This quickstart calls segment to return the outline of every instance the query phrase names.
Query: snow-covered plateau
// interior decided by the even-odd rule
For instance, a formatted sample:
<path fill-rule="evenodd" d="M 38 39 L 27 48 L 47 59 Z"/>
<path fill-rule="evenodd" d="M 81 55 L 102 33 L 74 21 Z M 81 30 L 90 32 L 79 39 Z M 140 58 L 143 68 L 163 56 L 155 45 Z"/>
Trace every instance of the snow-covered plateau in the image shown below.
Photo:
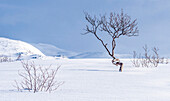
<path fill-rule="evenodd" d="M 46 92 L 36 92 L 36 93 L 25 91 L 21 92 L 17 91 L 17 89 L 13 87 L 14 83 L 14 80 L 19 80 L 18 70 L 23 70 L 22 66 L 20 61 L 10 62 L 6 62 L 0 63 L 0 101 L 170 101 L 170 64 L 161 64 L 157 67 L 141 68 L 133 67 L 130 59 L 120 59 L 124 64 L 123 72 L 118 72 L 119 67 L 113 66 L 110 59 L 51 59 L 45 59 L 47 60 L 39 59 L 34 60 L 28 60 L 33 61 L 38 65 L 47 66 L 51 65 L 54 67 L 61 65 L 61 67 L 58 72 L 57 77 L 58 81 L 64 81 L 65 83 L 56 90 L 50 93 Z"/>

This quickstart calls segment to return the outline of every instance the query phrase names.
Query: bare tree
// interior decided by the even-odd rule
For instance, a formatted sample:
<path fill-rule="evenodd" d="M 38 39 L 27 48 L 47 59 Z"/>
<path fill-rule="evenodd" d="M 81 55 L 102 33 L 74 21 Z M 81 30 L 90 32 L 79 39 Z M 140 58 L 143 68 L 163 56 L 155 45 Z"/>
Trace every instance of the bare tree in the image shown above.
<path fill-rule="evenodd" d="M 131 20 L 131 17 L 126 14 L 125 15 L 122 9 L 121 12 L 122 13 L 112 13 L 111 11 L 109 18 L 107 19 L 105 15 L 101 16 L 98 18 L 95 17 L 97 16 L 92 17 L 87 13 L 85 13 L 85 18 L 89 24 L 90 25 L 86 25 L 86 32 L 84 34 L 92 33 L 102 44 L 108 53 L 113 59 L 112 61 L 115 65 L 116 59 L 114 54 L 116 52 L 114 51 L 116 46 L 116 39 L 120 38 L 122 36 L 126 36 L 130 37 L 133 36 L 137 36 L 139 31 L 137 25 L 136 18 L 135 20 Z M 102 38 L 99 37 L 99 33 L 100 35 L 103 31 L 104 32 L 108 34 L 111 38 L 111 49 L 108 48 L 108 43 L 105 43 Z"/>

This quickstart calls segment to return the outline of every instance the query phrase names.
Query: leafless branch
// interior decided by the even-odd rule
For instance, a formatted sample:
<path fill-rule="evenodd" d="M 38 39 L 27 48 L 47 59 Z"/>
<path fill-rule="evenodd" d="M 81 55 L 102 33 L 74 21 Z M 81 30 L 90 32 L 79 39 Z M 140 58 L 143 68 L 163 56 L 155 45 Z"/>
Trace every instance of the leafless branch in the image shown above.
<path fill-rule="evenodd" d="M 162 63 L 163 65 L 163 63 L 167 64 L 168 63 L 168 59 L 164 60 L 166 59 L 164 57 L 160 57 L 158 52 L 159 50 L 159 48 L 154 47 L 152 50 L 153 54 L 151 55 L 149 55 L 149 51 L 147 45 L 146 45 L 143 47 L 144 51 L 144 55 L 142 58 L 139 54 L 139 57 L 135 51 L 134 50 L 132 64 L 136 67 L 140 67 L 140 65 L 143 67 L 147 67 L 151 66 L 158 67 L 158 64 Z"/>
<path fill-rule="evenodd" d="M 48 91 L 50 92 L 55 90 L 64 82 L 57 82 L 56 80 L 56 76 L 58 71 L 60 67 L 60 66 L 55 69 L 50 69 L 51 65 L 48 67 L 36 66 L 34 62 L 29 62 L 31 63 L 27 62 L 21 61 L 23 68 L 26 71 L 24 72 L 18 72 L 19 76 L 23 79 L 22 80 L 20 84 L 19 86 L 17 82 L 18 81 L 15 81 L 16 85 L 15 87 L 19 90 L 18 91 L 24 90 L 33 91 L 34 93 L 40 91 Z"/>
<path fill-rule="evenodd" d="M 89 24 L 90 25 L 86 25 L 85 33 L 84 34 L 92 33 L 102 44 L 108 53 L 113 59 L 113 60 L 115 59 L 114 52 L 116 45 L 116 38 L 120 38 L 118 37 L 125 35 L 129 37 L 133 36 L 137 36 L 139 31 L 137 25 L 136 18 L 135 20 L 131 20 L 131 17 L 126 14 L 123 13 L 123 10 L 121 10 L 121 13 L 112 13 L 111 11 L 109 19 L 106 18 L 106 15 L 100 16 L 100 18 L 95 17 L 97 16 L 92 17 L 87 13 L 85 13 L 85 18 Z M 110 37 L 111 35 L 112 41 L 112 46 L 111 50 L 108 49 L 107 44 L 108 43 L 104 43 L 103 39 L 98 36 L 102 31 L 103 31 L 109 34 Z"/>

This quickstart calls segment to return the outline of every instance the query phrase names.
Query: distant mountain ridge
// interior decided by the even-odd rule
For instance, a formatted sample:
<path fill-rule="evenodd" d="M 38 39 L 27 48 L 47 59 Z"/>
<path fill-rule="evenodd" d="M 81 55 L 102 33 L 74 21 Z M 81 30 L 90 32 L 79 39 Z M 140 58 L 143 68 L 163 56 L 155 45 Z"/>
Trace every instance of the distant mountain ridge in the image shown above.
<path fill-rule="evenodd" d="M 102 52 L 82 52 L 84 53 L 80 53 L 74 56 L 68 58 L 74 58 L 72 59 L 77 58 L 110 58 L 106 53 Z"/>
<path fill-rule="evenodd" d="M 39 43 L 37 44 L 31 44 L 34 46 L 44 53 L 45 55 L 50 56 L 56 56 L 60 55 L 65 56 L 71 59 L 84 58 L 110 58 L 110 56 L 105 52 L 75 52 L 69 51 L 62 49 L 59 48 L 55 46 L 50 44 Z M 131 56 L 128 54 L 116 54 L 115 56 L 118 58 L 128 58 Z"/>
<path fill-rule="evenodd" d="M 45 55 L 49 56 L 53 56 L 62 55 L 69 57 L 76 55 L 77 53 L 70 51 L 66 51 L 68 50 L 61 49 L 53 45 L 49 44 L 39 43 L 37 44 L 33 43 L 32 45 L 42 51 Z"/>
<path fill-rule="evenodd" d="M 63 57 L 67 57 L 71 59 L 84 58 L 110 58 L 110 56 L 105 52 L 75 52 L 69 51 L 62 49 L 59 48 L 53 45 L 49 44 L 39 43 L 37 44 L 33 43 L 32 45 L 22 41 L 18 40 L 14 40 L 6 38 L 4 38 L 0 37 L 0 56 L 4 56 L 17 58 L 20 54 L 21 55 L 23 59 L 25 57 L 29 58 L 32 57 L 36 58 L 37 56 L 39 57 L 44 56 Z M 118 58 L 128 58 L 131 56 L 127 54 L 116 54 L 115 56 Z"/>

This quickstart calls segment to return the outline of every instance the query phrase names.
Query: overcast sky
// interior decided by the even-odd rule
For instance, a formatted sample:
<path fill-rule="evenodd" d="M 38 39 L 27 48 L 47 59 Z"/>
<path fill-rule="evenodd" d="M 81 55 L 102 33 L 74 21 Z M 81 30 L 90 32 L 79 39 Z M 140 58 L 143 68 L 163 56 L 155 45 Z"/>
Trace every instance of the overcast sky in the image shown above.
<path fill-rule="evenodd" d="M 100 52 L 105 51 L 101 44 L 92 34 L 86 35 L 81 35 L 84 31 L 85 26 L 87 23 L 84 17 L 84 11 L 85 11 L 92 15 L 96 15 L 105 14 L 107 15 L 111 12 L 120 12 L 123 7 L 124 12 L 131 16 L 133 20 L 136 18 L 138 22 L 139 32 L 139 37 L 130 37 L 132 38 L 123 37 L 117 40 L 116 53 L 119 54 L 128 54 L 135 50 L 140 51 L 146 43 L 150 47 L 156 46 L 160 48 L 161 54 L 170 56 L 170 0 L 0 0 L 0 36 L 24 41 L 30 43 L 45 43 L 54 45 L 57 47 L 68 50 L 78 52 Z"/>

